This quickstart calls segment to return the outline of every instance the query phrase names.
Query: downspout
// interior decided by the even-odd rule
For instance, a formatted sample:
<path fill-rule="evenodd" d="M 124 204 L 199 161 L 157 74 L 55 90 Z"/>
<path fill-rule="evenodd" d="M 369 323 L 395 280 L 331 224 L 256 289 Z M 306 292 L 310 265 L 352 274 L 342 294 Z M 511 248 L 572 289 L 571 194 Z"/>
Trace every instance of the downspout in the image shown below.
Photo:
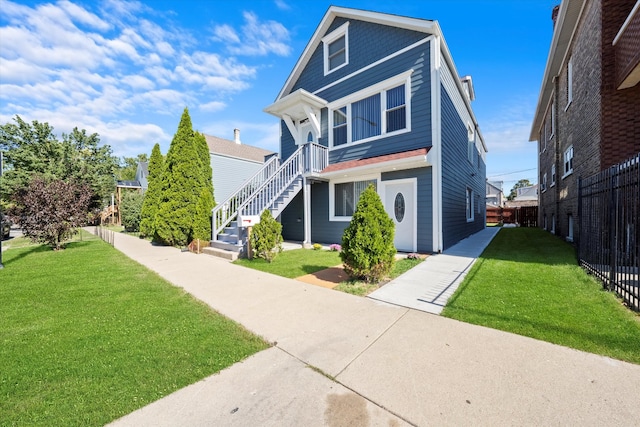
<path fill-rule="evenodd" d="M 441 41 L 439 35 L 434 35 L 432 40 L 430 52 L 431 68 L 431 110 L 432 132 L 432 147 L 429 154 L 432 154 L 432 215 L 433 227 L 432 232 L 433 248 L 433 252 L 439 253 L 443 251 L 442 192 L 442 151 L 441 140 L 442 136 L 441 125 L 441 58 L 440 45 Z"/>

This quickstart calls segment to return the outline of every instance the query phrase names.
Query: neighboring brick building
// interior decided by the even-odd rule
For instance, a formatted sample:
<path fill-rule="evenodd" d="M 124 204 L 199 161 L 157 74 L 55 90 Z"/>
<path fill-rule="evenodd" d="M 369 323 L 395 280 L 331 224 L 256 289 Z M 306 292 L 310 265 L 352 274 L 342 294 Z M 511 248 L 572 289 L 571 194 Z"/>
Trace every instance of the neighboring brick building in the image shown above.
<path fill-rule="evenodd" d="M 539 225 L 551 232 L 572 241 L 577 230 L 578 200 L 578 178 L 585 178 L 624 160 L 640 152 L 640 38 L 640 0 L 565 0 L 553 10 L 554 32 L 530 137 L 530 141 L 537 141 L 539 148 Z"/>

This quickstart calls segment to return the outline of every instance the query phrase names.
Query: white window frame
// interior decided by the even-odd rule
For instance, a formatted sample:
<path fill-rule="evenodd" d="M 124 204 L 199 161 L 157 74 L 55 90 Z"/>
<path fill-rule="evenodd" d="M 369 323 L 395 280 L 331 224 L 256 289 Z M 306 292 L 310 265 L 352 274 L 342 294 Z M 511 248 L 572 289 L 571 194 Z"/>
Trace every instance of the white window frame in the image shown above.
<path fill-rule="evenodd" d="M 562 180 L 573 173 L 573 162 L 574 154 L 573 145 L 571 145 L 564 151 L 563 158 L 563 173 Z"/>
<path fill-rule="evenodd" d="M 322 39 L 323 47 L 324 69 L 324 74 L 325 76 L 349 64 L 349 41 L 348 32 L 349 22 L 345 23 L 324 37 Z M 346 38 L 345 39 L 345 62 L 340 65 L 333 68 L 329 70 L 329 45 L 337 40 L 342 37 Z"/>
<path fill-rule="evenodd" d="M 551 167 L 551 182 L 550 187 L 554 187 L 556 183 L 556 166 L 554 163 Z"/>
<path fill-rule="evenodd" d="M 565 108 L 565 112 L 568 109 L 572 102 L 573 98 L 573 59 L 571 56 L 567 64 L 567 103 Z"/>
<path fill-rule="evenodd" d="M 327 105 L 328 111 L 328 128 L 329 150 L 339 149 L 359 144 L 373 141 L 395 135 L 403 134 L 411 131 L 411 76 L 413 69 L 388 79 L 332 102 Z M 355 141 L 352 141 L 352 120 L 351 105 L 356 102 L 380 93 L 381 111 L 381 134 Z M 405 84 L 405 103 L 406 125 L 405 129 L 399 129 L 392 132 L 387 132 L 386 119 L 386 90 Z M 345 107 L 346 107 L 347 121 L 347 142 L 334 147 L 333 134 L 333 111 Z"/>
<path fill-rule="evenodd" d="M 353 216 L 335 216 L 335 184 L 342 184 L 348 182 L 352 182 L 372 180 L 376 180 L 377 193 L 380 195 L 381 179 L 381 174 L 373 174 L 347 177 L 331 180 L 329 184 L 329 222 L 350 222 Z"/>
<path fill-rule="evenodd" d="M 474 220 L 474 212 L 475 214 L 474 207 L 474 190 L 468 187 L 466 189 L 466 218 L 467 222 L 473 222 Z"/>
<path fill-rule="evenodd" d="M 542 178 L 542 182 L 541 189 L 543 193 L 546 192 L 547 188 L 547 173 L 544 173 Z"/>
<path fill-rule="evenodd" d="M 468 136 L 468 145 L 467 149 L 468 153 L 467 152 L 468 157 L 468 161 L 473 165 L 474 158 L 474 154 L 473 152 L 475 149 L 475 135 L 474 128 L 470 125 L 472 124 L 467 124 Z"/>
<path fill-rule="evenodd" d="M 572 214 L 568 214 L 568 231 L 566 239 L 566 241 L 571 242 L 575 241 L 574 240 L 574 222 Z"/>
<path fill-rule="evenodd" d="M 551 108 L 550 120 L 551 122 L 551 133 L 548 139 L 550 140 L 555 134 L 555 101 L 552 101 Z"/>

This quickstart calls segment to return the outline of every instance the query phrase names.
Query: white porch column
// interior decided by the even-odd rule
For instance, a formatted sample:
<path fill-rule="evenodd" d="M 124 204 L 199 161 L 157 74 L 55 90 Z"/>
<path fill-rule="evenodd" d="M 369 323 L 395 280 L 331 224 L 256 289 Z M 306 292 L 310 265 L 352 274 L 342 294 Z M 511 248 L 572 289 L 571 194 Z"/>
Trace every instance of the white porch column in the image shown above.
<path fill-rule="evenodd" d="M 303 247 L 307 247 L 307 248 L 311 246 L 311 184 L 305 176 L 303 179 L 304 186 L 303 188 L 304 220 L 304 236 Z"/>

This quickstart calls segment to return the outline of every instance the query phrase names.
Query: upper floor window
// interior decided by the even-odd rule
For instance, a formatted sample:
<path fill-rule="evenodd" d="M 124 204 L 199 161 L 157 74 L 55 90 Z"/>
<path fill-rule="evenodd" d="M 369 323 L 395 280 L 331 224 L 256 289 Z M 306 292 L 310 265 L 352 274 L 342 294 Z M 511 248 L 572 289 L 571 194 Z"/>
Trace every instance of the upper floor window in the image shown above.
<path fill-rule="evenodd" d="M 543 178 L 542 176 L 542 181 L 541 190 L 542 192 L 546 191 L 547 187 L 547 173 L 544 173 Z"/>
<path fill-rule="evenodd" d="M 550 186 L 552 187 L 555 185 L 556 181 L 556 166 L 554 163 L 551 167 L 551 182 Z"/>
<path fill-rule="evenodd" d="M 549 139 L 554 136 L 555 132 L 555 102 L 552 102 L 551 107 L 550 120 L 550 124 L 551 132 L 549 136 Z"/>
<path fill-rule="evenodd" d="M 474 160 L 475 139 L 474 134 L 474 129 L 470 126 L 472 125 L 468 125 L 468 147 L 467 145 L 468 151 L 468 158 L 469 162 L 473 164 Z"/>
<path fill-rule="evenodd" d="M 326 36 L 322 39 L 324 56 L 324 73 L 325 75 L 348 64 L 348 29 L 349 23 L 347 22 Z"/>
<path fill-rule="evenodd" d="M 474 219 L 474 205 L 473 190 L 467 187 L 466 192 L 466 216 L 467 222 L 473 221 Z"/>
<path fill-rule="evenodd" d="M 573 65 L 572 58 L 570 58 L 567 65 L 567 107 L 565 108 L 568 108 L 573 98 Z"/>
<path fill-rule="evenodd" d="M 336 147 L 352 143 L 356 143 L 378 138 L 389 134 L 405 132 L 410 130 L 409 85 L 408 74 L 404 72 L 402 76 L 396 77 L 332 103 L 329 106 L 330 147 Z"/>
<path fill-rule="evenodd" d="M 567 176 L 573 172 L 573 159 L 574 153 L 573 146 L 570 146 L 564 153 L 564 173 L 563 178 Z"/>

